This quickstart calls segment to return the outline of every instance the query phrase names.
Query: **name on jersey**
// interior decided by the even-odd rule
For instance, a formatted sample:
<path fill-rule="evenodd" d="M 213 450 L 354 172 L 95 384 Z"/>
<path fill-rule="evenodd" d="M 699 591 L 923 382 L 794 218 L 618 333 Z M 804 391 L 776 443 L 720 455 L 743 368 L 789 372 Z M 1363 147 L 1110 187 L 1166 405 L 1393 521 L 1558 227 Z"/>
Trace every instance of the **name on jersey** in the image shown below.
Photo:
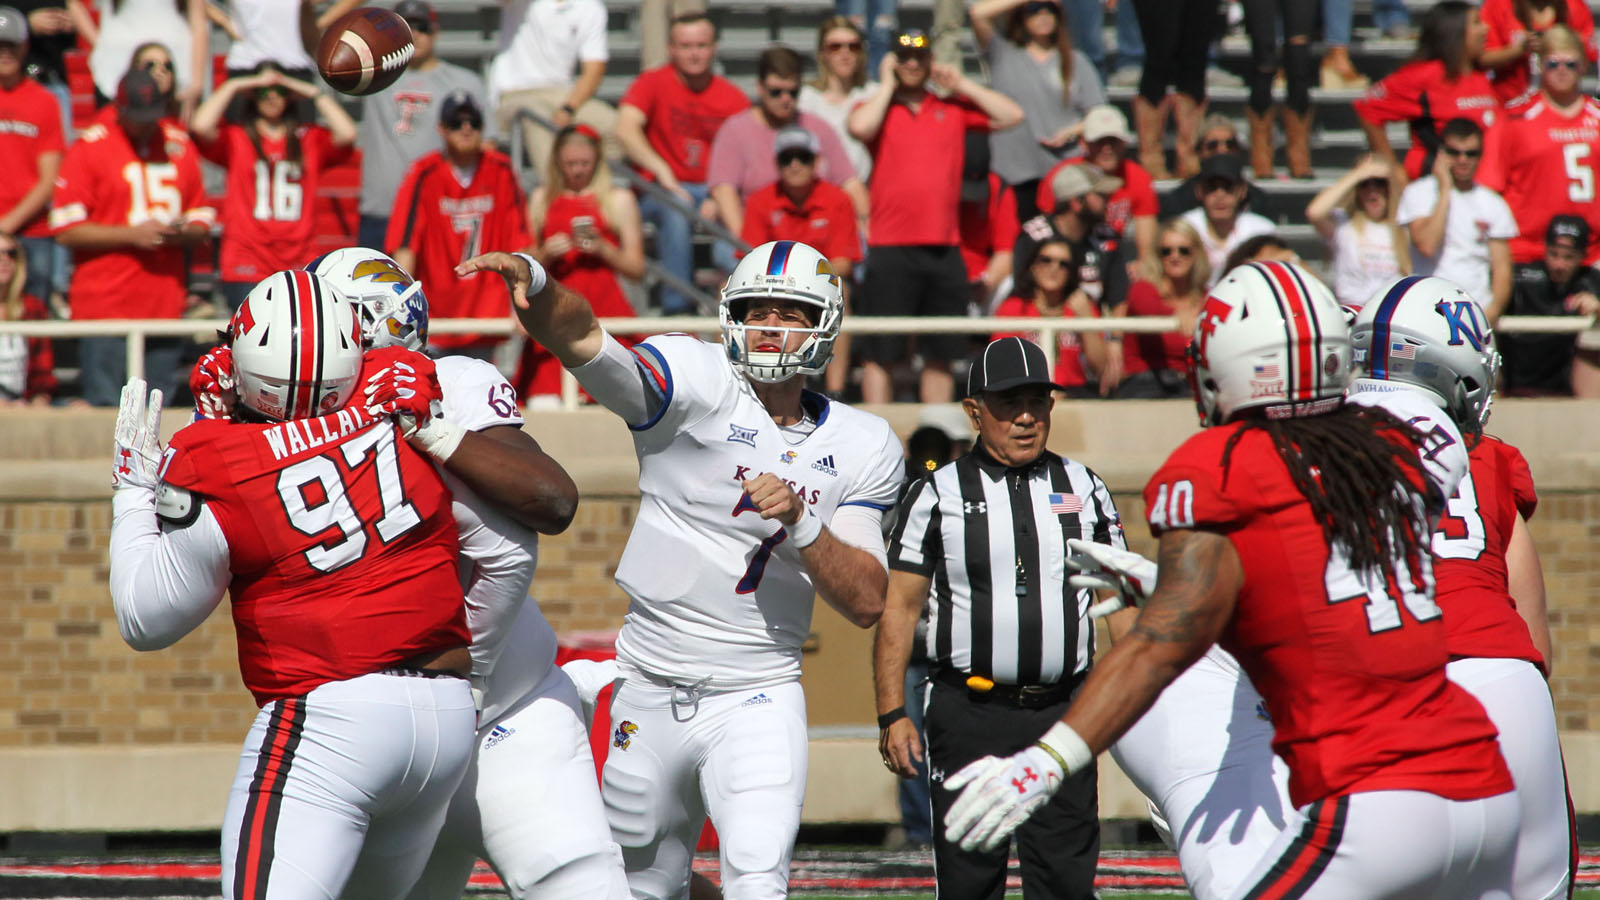
<path fill-rule="evenodd" d="M 811 505 L 816 504 L 820 498 L 820 489 L 810 489 L 794 480 L 779 478 L 794 491 L 797 496 L 805 502 Z M 751 472 L 751 466 L 743 465 L 736 465 L 736 470 L 732 479 L 741 485 L 752 477 Z"/>
<path fill-rule="evenodd" d="M 31 122 L 16 120 L 0 120 L 0 134 L 15 134 L 30 138 L 36 137 L 39 132 L 38 126 Z"/>
<path fill-rule="evenodd" d="M 322 417 L 287 421 L 266 430 L 264 434 L 275 459 L 280 460 L 303 453 L 315 447 L 334 442 L 347 435 L 371 424 L 374 420 L 359 408 L 350 407 Z"/>
<path fill-rule="evenodd" d="M 1592 127 L 1582 127 L 1578 128 L 1552 129 L 1549 132 L 1549 138 L 1552 142 L 1567 143 L 1589 143 L 1600 139 L 1600 128 Z"/>
<path fill-rule="evenodd" d="M 464 198 L 453 198 L 445 197 L 440 199 L 440 209 L 443 214 L 452 216 L 457 215 L 484 215 L 494 211 L 494 199 L 492 195 L 482 195 Z"/>

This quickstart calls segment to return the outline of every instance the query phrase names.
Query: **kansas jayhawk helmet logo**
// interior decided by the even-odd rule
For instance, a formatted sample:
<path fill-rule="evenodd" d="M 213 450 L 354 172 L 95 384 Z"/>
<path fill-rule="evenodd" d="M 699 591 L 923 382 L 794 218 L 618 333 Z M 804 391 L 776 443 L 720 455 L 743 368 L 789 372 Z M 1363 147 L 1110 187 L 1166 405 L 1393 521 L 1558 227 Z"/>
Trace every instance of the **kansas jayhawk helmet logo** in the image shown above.
<path fill-rule="evenodd" d="M 386 257 L 363 260 L 355 265 L 352 272 L 352 278 L 357 280 L 366 278 L 379 283 L 395 283 L 409 285 L 413 279 L 392 260 Z"/>
<path fill-rule="evenodd" d="M 622 750 L 627 750 L 631 743 L 632 736 L 638 732 L 638 726 L 630 721 L 624 720 L 616 725 L 613 734 L 613 746 Z"/>

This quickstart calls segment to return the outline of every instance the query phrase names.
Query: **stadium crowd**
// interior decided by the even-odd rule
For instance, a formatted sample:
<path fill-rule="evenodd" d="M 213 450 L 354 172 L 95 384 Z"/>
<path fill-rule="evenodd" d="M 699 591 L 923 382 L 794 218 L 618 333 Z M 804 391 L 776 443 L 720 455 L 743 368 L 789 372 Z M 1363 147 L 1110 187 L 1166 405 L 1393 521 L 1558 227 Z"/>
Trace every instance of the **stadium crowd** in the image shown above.
<path fill-rule="evenodd" d="M 1236 3 L 1251 45 L 1246 129 L 1206 109 L 1206 85 L 1230 76 L 1206 66 L 1229 3 L 1132 1 L 1117 10 L 1114 54 L 1082 3 L 1032 0 L 937 2 L 933 32 L 889 30 L 845 0 L 817 26 L 815 48 L 773 45 L 759 55 L 754 96 L 719 73 L 716 13 L 686 0 L 643 3 L 645 68 L 613 107 L 597 98 L 609 57 L 603 0 L 525 0 L 502 7 L 500 47 L 483 76 L 438 58 L 439 17 L 427 0 L 402 0 L 395 9 L 412 27 L 417 52 L 394 87 L 362 99 L 355 118 L 315 79 L 308 38 L 360 1 L 345 0 L 301 18 L 307 37 L 253 0 L 182 14 L 159 1 L 90 6 L 0 6 L 0 156 L 14 175 L 0 189 L 0 228 L 15 266 L 4 316 L 163 319 L 224 313 L 271 271 L 304 265 L 333 240 L 316 198 L 334 170 L 360 165 L 360 216 L 359 243 L 389 253 L 423 282 L 436 318 L 506 316 L 511 310 L 492 277 L 456 278 L 454 264 L 489 250 L 527 250 L 607 316 L 696 313 L 696 278 L 732 270 L 744 246 L 787 237 L 816 245 L 845 284 L 852 313 L 876 316 L 979 315 L 1105 318 L 1104 331 L 1058 333 L 1054 354 L 1062 382 L 1087 398 L 1185 395 L 1182 343 L 1207 288 L 1239 259 L 1293 255 L 1274 233 L 1284 203 L 1259 188 L 1269 178 L 1315 178 L 1310 95 L 1315 4 Z M 1409 23 L 1400 4 L 1378 3 L 1375 19 L 1390 37 L 1415 37 L 1415 53 L 1354 103 L 1371 149 L 1349 172 L 1321 171 L 1327 184 L 1303 212 L 1326 245 L 1324 275 L 1340 302 L 1359 309 L 1374 288 L 1401 274 L 1441 274 L 1464 285 L 1492 322 L 1502 315 L 1590 315 L 1600 308 L 1594 160 L 1600 157 L 1600 107 L 1580 86 L 1597 58 L 1593 21 L 1583 2 L 1442 1 Z M 954 400 L 952 370 L 979 338 L 935 336 L 842 339 L 824 388 L 870 402 Z M 1600 343 L 1585 335 L 1505 335 L 1505 390 L 1512 395 L 1600 395 Z M 495 361 L 511 374 L 523 405 L 553 402 L 560 385 L 555 358 L 520 334 L 520 357 L 495 335 L 436 335 L 430 348 Z M 77 360 L 78 391 L 53 401 L 114 406 L 125 375 L 125 339 L 109 336 L 55 342 L 54 361 Z M 0 338 L 0 403 L 50 404 L 56 391 L 48 341 Z M 1350 4 L 1322 3 L 1322 88 L 1367 88 L 1349 55 Z M 86 48 L 102 109 L 73 121 L 63 60 Z M 173 392 L 194 346 L 163 337 L 147 342 L 146 371 Z M 1116 319 L 1176 315 L 1173 334 L 1123 334 Z M 221 83 L 209 86 L 211 28 L 233 37 Z M 987 77 L 965 75 L 956 39 L 969 33 Z M 1131 117 L 1107 101 L 1106 86 L 1138 82 Z M 612 181 L 612 163 L 662 190 L 628 189 Z M 504 148 L 519 129 L 532 184 Z M 1390 146 L 1387 122 L 1407 122 L 1409 145 Z M 696 265 L 696 232 L 711 234 L 709 258 Z M 1278 167 L 1274 129 L 1281 118 L 1285 167 Z M 644 292 L 647 258 L 664 270 Z"/>

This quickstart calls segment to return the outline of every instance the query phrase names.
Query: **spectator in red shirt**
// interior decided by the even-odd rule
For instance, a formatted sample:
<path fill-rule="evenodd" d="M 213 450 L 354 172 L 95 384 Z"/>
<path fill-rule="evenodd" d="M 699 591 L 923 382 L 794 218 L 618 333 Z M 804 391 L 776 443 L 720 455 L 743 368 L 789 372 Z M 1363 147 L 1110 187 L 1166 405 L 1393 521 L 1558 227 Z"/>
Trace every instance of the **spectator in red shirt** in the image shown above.
<path fill-rule="evenodd" d="M 444 149 L 421 158 L 413 165 L 399 189 L 385 242 L 388 254 L 422 284 L 429 299 L 430 315 L 437 318 L 499 318 L 510 313 L 505 287 L 499 278 L 480 273 L 462 279 L 453 274 L 457 264 L 490 251 L 516 252 L 530 249 L 523 194 L 509 158 L 486 144 L 483 137 L 484 114 L 478 99 L 465 91 L 454 91 L 441 102 L 439 124 Z M 490 359 L 500 339 L 494 335 L 437 333 L 429 334 L 429 350 Z"/>
<path fill-rule="evenodd" d="M 1083 121 L 1082 145 L 1084 156 L 1057 164 L 1039 185 L 1036 200 L 1041 210 L 1047 214 L 1055 208 L 1052 187 L 1054 175 L 1066 166 L 1083 163 L 1093 165 L 1105 174 L 1122 180 L 1122 187 L 1108 199 L 1104 222 L 1119 235 L 1124 235 L 1132 225 L 1136 254 L 1124 254 L 1130 260 L 1154 260 L 1157 219 L 1159 204 L 1152 176 L 1138 163 L 1126 157 L 1132 137 L 1126 118 L 1119 109 L 1108 104 L 1091 108 Z"/>
<path fill-rule="evenodd" d="M 607 167 L 601 164 L 601 135 L 587 124 L 566 127 L 556 134 L 543 185 L 533 190 L 528 203 L 528 226 L 538 248 L 531 254 L 544 265 L 549 276 L 587 299 L 597 317 L 634 317 L 636 313 L 624 293 L 620 278 L 641 279 L 646 268 L 638 205 L 630 189 L 613 185 Z M 553 402 L 560 396 L 561 364 L 549 351 L 529 340 L 525 346 L 512 384 L 523 404 Z M 624 346 L 632 346 L 634 335 L 617 335 Z"/>
<path fill-rule="evenodd" d="M 961 192 L 959 223 L 962 254 L 977 310 L 987 311 L 1002 299 L 997 293 L 1013 273 L 1013 249 L 1020 231 L 1017 215 L 1017 197 L 1014 188 L 1006 184 L 999 174 L 990 170 L 990 143 L 987 134 L 969 131 Z"/>
<path fill-rule="evenodd" d="M 196 149 L 178 124 L 164 121 L 168 101 L 148 72 L 136 69 L 123 77 L 116 102 L 117 122 L 92 124 L 66 151 L 55 186 L 50 221 L 58 242 L 72 251 L 75 265 L 68 294 L 73 319 L 179 318 L 186 307 L 185 249 L 207 240 L 216 213 L 205 205 Z M 96 337 L 79 339 L 83 394 L 92 405 L 117 406 L 127 376 L 125 338 Z M 150 338 L 146 340 L 145 378 L 172 397 L 180 381 L 180 338 Z"/>
<path fill-rule="evenodd" d="M 1443 124 L 1454 118 L 1469 118 L 1484 130 L 1487 168 L 1494 170 L 1494 126 L 1501 116 L 1501 105 L 1487 77 L 1476 68 L 1484 50 L 1486 30 L 1476 8 L 1460 0 L 1444 0 L 1428 10 L 1423 20 L 1415 52 L 1410 61 L 1372 86 L 1367 95 L 1353 104 L 1374 154 L 1391 161 L 1396 159 L 1385 132 L 1386 122 L 1403 121 L 1410 125 L 1412 141 L 1403 161 L 1408 177 L 1413 181 L 1431 171 Z"/>
<path fill-rule="evenodd" d="M 48 338 L 0 334 L 0 407 L 29 405 L 48 406 L 58 385 L 53 370 L 53 348 Z M 49 318 L 48 308 L 36 296 L 25 293 L 25 262 L 19 243 L 8 234 L 0 233 L 0 320 L 40 320 Z"/>
<path fill-rule="evenodd" d="M 1154 399 L 1187 396 L 1190 390 L 1186 378 L 1186 350 L 1196 317 L 1204 303 L 1210 276 L 1209 264 L 1201 238 L 1191 225 L 1181 220 L 1169 220 L 1161 225 L 1158 235 L 1159 262 L 1155 266 L 1141 265 L 1143 278 L 1132 283 L 1122 315 L 1130 317 L 1151 316 L 1177 316 L 1178 326 L 1166 333 L 1126 333 L 1124 340 L 1124 376 L 1117 389 L 1117 397 Z"/>
<path fill-rule="evenodd" d="M 997 307 L 996 315 L 1002 317 L 1032 317 L 1099 318 L 1098 306 L 1079 286 L 1077 274 L 1079 267 L 1073 256 L 1072 244 L 1064 238 L 1052 237 L 1038 244 L 1028 265 L 1018 271 L 1011 296 Z M 1057 359 L 1053 381 L 1067 388 L 1069 396 L 1086 399 L 1098 396 L 1094 385 L 1106 365 L 1106 343 L 1102 333 L 1095 331 L 1059 331 L 1057 335 Z M 1041 332 L 998 332 L 990 340 L 1006 337 L 1022 337 L 1040 344 Z"/>
<path fill-rule="evenodd" d="M 669 31 L 669 64 L 640 74 L 623 96 L 618 114 L 617 137 L 634 167 L 710 219 L 714 206 L 708 202 L 707 167 L 714 137 L 725 120 L 749 108 L 749 98 L 728 80 L 713 74 L 717 35 L 713 22 L 701 11 L 675 16 Z M 656 256 L 664 266 L 686 283 L 692 281 L 691 221 L 647 193 L 640 202 L 642 218 L 656 226 Z M 663 287 L 660 297 L 661 313 L 671 315 L 693 312 L 692 300 L 675 289 Z"/>
<path fill-rule="evenodd" d="M 858 312 L 864 315 L 965 315 L 968 305 L 965 270 L 960 252 L 958 214 L 967 129 L 1000 130 L 1018 125 L 1023 111 L 1014 101 L 972 81 L 955 68 L 931 63 L 931 46 L 926 34 L 915 30 L 898 35 L 883 60 L 878 90 L 851 112 L 848 122 L 851 134 L 868 146 L 873 158 L 867 276 Z M 923 402 L 950 402 L 955 394 L 949 361 L 967 355 L 966 336 L 922 336 L 917 343 L 924 362 L 920 394 Z M 907 357 L 910 341 L 899 335 L 857 342 L 856 349 L 863 358 L 863 400 L 870 404 L 893 400 L 890 367 Z M 948 100 L 928 91 L 929 78 L 949 94 Z"/>
<path fill-rule="evenodd" d="M 1487 70 L 1495 93 L 1502 104 L 1508 106 L 1529 92 L 1534 79 L 1529 77 L 1545 53 L 1543 39 L 1545 31 L 1556 25 L 1563 25 L 1573 30 L 1580 38 L 1582 51 L 1591 63 L 1597 59 L 1592 14 L 1584 0 L 1484 0 L 1479 12 L 1487 31 L 1484 50 L 1478 61 L 1479 68 Z"/>
<path fill-rule="evenodd" d="M 254 286 L 273 272 L 295 268 L 316 255 L 314 243 L 315 198 L 322 173 L 350 158 L 358 127 L 339 102 L 313 84 L 287 76 L 269 63 L 252 75 L 227 79 L 196 111 L 190 129 L 203 156 L 226 169 L 227 185 L 221 219 L 223 234 L 219 263 L 222 290 L 231 310 L 237 310 Z M 289 93 L 312 99 L 328 126 L 300 123 Z M 240 94 L 245 95 L 240 124 L 224 123 L 223 116 Z"/>
<path fill-rule="evenodd" d="M 52 288 L 57 248 L 50 237 L 46 213 L 64 149 L 59 106 L 53 94 L 25 74 L 24 63 L 28 50 L 28 32 L 25 18 L 14 8 L 0 6 L 0 169 L 8 176 L 0 182 L 0 233 L 19 236 L 28 259 L 26 292 L 35 298 L 47 299 Z"/>
<path fill-rule="evenodd" d="M 819 178 L 816 163 L 822 151 L 817 135 L 801 127 L 791 127 L 779 132 L 773 143 L 780 180 L 748 196 L 741 239 L 753 247 L 777 240 L 792 240 L 810 245 L 826 257 L 841 281 L 846 315 L 851 315 L 851 289 L 853 268 L 862 258 L 852 199 L 839 188 Z M 850 337 L 842 334 L 834 343 L 833 360 L 824 377 L 825 388 L 836 396 L 846 388 L 850 359 Z"/>

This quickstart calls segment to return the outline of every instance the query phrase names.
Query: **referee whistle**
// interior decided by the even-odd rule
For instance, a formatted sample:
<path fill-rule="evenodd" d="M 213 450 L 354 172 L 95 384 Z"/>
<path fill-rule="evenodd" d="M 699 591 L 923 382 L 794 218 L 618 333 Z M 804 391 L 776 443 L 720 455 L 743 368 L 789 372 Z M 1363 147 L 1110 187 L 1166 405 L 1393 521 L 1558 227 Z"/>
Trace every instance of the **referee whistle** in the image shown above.
<path fill-rule="evenodd" d="M 966 681 L 966 685 L 971 691 L 982 693 L 987 692 L 995 686 L 995 682 L 988 678 L 978 675 L 971 675 Z"/>

